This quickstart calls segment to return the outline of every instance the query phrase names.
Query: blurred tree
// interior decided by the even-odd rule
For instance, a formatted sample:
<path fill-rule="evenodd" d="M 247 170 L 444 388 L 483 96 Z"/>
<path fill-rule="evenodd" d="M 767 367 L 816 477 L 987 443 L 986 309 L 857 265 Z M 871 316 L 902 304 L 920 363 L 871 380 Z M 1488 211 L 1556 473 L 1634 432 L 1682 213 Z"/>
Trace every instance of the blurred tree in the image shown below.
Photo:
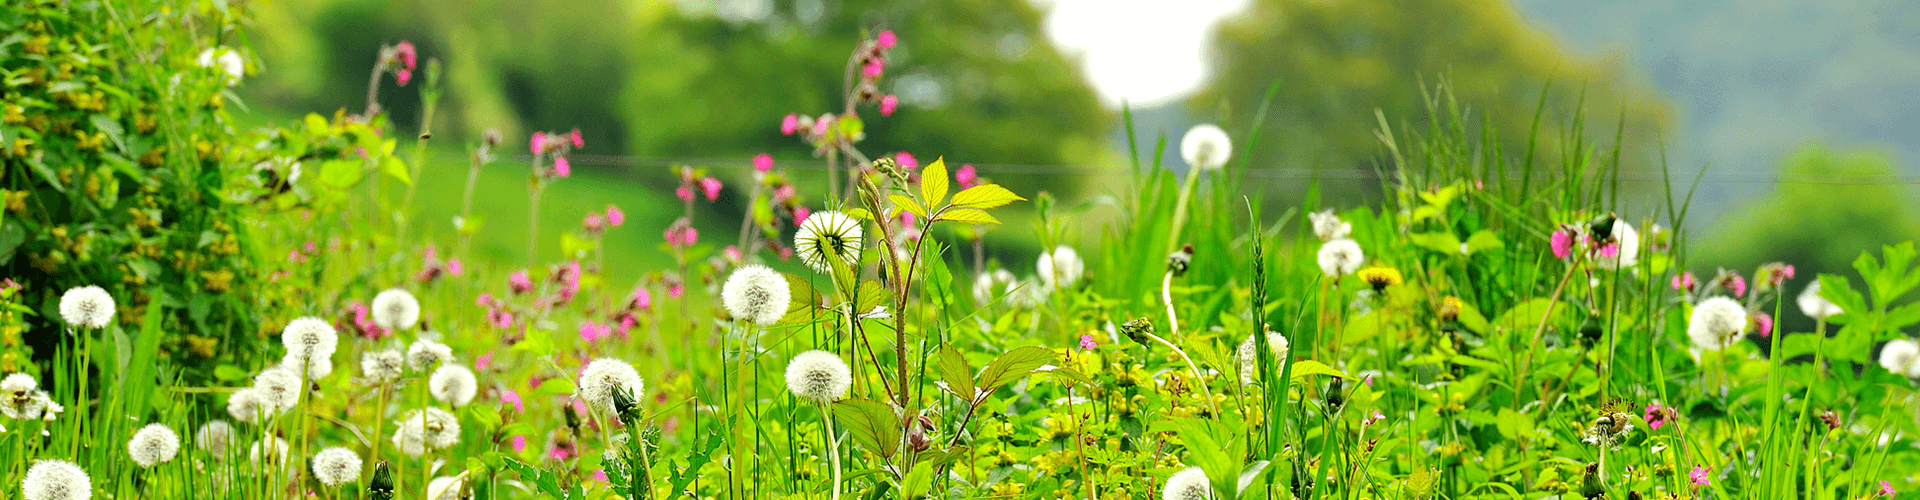
<path fill-rule="evenodd" d="M 1472 115 L 1467 122 L 1482 124 L 1503 141 L 1507 155 L 1524 155 L 1543 87 L 1552 83 L 1540 123 L 1537 168 L 1556 166 L 1577 112 L 1585 108 L 1585 136 L 1610 145 L 1622 117 L 1625 121 L 1622 161 L 1628 171 L 1657 166 L 1660 133 L 1672 121 L 1667 104 L 1614 59 L 1594 61 L 1573 56 L 1527 24 L 1509 3 L 1478 0 L 1388 0 L 1382 1 L 1254 0 L 1246 12 L 1220 23 L 1212 41 L 1213 73 L 1192 104 L 1202 117 L 1215 117 L 1236 134 L 1245 134 L 1271 85 L 1278 81 L 1279 92 L 1267 113 L 1260 144 L 1250 152 L 1253 168 L 1369 169 L 1380 156 L 1380 142 L 1367 131 L 1377 129 L 1376 108 L 1394 126 L 1425 121 L 1428 113 L 1422 91 L 1442 78 Z"/>
<path fill-rule="evenodd" d="M 1703 237 L 1693 239 L 1690 246 L 1698 253 L 1691 261 L 1708 266 L 1723 266 L 1750 274 L 1760 263 L 1778 261 L 1796 265 L 1801 287 L 1815 273 L 1834 273 L 1858 279 L 1850 264 L 1864 252 L 1878 253 L 1879 246 L 1920 238 L 1920 218 L 1914 190 L 1908 184 L 1883 180 L 1896 178 L 1899 172 L 1890 156 L 1876 151 L 1836 151 L 1819 143 L 1800 148 L 1780 165 L 1780 181 L 1768 195 L 1751 200 Z M 1697 274 L 1713 268 L 1695 265 Z"/>

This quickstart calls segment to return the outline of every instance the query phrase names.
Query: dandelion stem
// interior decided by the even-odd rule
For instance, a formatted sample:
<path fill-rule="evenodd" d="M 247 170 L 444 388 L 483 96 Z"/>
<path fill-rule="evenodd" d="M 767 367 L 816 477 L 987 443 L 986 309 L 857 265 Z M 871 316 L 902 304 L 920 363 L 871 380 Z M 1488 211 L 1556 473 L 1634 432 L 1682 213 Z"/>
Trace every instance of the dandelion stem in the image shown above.
<path fill-rule="evenodd" d="M 833 421 L 831 407 L 827 402 L 821 402 L 821 409 L 824 420 L 824 431 L 828 440 L 830 467 L 833 483 L 831 500 L 839 500 L 841 493 L 841 468 L 836 435 L 833 428 Z"/>

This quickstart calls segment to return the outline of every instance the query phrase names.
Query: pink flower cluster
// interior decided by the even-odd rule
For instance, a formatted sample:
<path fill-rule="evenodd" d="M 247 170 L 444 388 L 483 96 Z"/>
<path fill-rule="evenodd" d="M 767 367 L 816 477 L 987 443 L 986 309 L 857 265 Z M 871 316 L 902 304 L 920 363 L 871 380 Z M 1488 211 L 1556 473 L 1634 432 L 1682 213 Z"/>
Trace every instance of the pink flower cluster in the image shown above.
<path fill-rule="evenodd" d="M 566 134 L 534 131 L 529 140 L 529 150 L 535 157 L 535 167 L 539 168 L 540 159 L 548 155 L 553 157 L 551 168 L 540 171 L 542 178 L 563 178 L 571 176 L 571 166 L 567 156 L 572 150 L 584 147 L 584 142 L 579 129 L 575 128 Z"/>
<path fill-rule="evenodd" d="M 423 250 L 422 265 L 421 270 L 415 274 L 415 279 L 422 284 L 426 284 L 436 280 L 443 275 L 458 277 L 464 273 L 464 267 L 460 259 L 456 256 L 449 256 L 444 263 L 438 259 L 435 247 L 430 244 Z"/>
<path fill-rule="evenodd" d="M 669 246 L 678 249 L 683 249 L 695 245 L 698 241 L 699 232 L 683 219 L 678 220 L 664 232 L 664 236 Z"/>
<path fill-rule="evenodd" d="M 404 40 L 382 52 L 387 56 L 384 64 L 394 72 L 397 85 L 404 86 L 410 82 L 413 72 L 417 67 L 417 48 L 408 41 Z"/>
<path fill-rule="evenodd" d="M 487 309 L 486 315 L 487 323 L 498 329 L 508 329 L 513 325 L 515 317 L 506 302 L 497 298 L 488 292 L 482 292 L 476 300 L 476 305 Z"/>
<path fill-rule="evenodd" d="M 853 54 L 853 66 L 859 68 L 856 84 L 849 95 L 845 96 L 850 105 L 873 104 L 882 116 L 890 116 L 898 110 L 901 102 L 896 95 L 880 93 L 879 81 L 886 74 L 891 50 L 898 45 L 897 35 L 889 29 L 878 33 L 874 39 L 864 42 Z M 835 149 L 856 139 L 850 131 L 842 131 L 837 125 L 840 118 L 830 112 L 816 117 L 797 114 L 788 114 L 783 117 L 780 128 L 783 135 L 793 136 L 797 134 L 814 146 L 819 153 Z"/>
<path fill-rule="evenodd" d="M 955 181 L 959 186 L 962 191 L 979 185 L 981 181 L 978 175 L 976 168 L 971 164 L 964 164 L 954 173 Z"/>
<path fill-rule="evenodd" d="M 583 219 L 583 229 L 590 234 L 599 234 L 609 227 L 617 227 L 623 225 L 625 220 L 625 214 L 616 205 L 610 205 L 602 212 L 589 212 Z"/>
<path fill-rule="evenodd" d="M 677 198 L 686 203 L 691 203 L 695 198 L 696 189 L 705 197 L 708 202 L 715 202 L 723 186 L 721 181 L 714 177 L 708 176 L 703 170 L 686 167 L 678 167 L 677 172 L 681 180 L 680 185 L 676 187 L 675 192 Z"/>
<path fill-rule="evenodd" d="M 1576 247 L 1590 247 L 1593 242 L 1587 234 L 1568 225 L 1563 225 L 1550 235 L 1550 247 L 1554 256 L 1559 259 L 1565 260 L 1571 257 Z M 1617 257 L 1620 250 L 1618 242 L 1608 241 L 1604 246 L 1589 249 L 1590 255 L 1596 255 L 1602 257 Z"/>
<path fill-rule="evenodd" d="M 380 339 L 386 336 L 391 332 L 373 322 L 370 317 L 370 310 L 363 302 L 355 301 L 349 305 L 347 309 L 348 317 L 337 325 L 339 329 L 352 332 L 362 337 L 374 340 Z"/>

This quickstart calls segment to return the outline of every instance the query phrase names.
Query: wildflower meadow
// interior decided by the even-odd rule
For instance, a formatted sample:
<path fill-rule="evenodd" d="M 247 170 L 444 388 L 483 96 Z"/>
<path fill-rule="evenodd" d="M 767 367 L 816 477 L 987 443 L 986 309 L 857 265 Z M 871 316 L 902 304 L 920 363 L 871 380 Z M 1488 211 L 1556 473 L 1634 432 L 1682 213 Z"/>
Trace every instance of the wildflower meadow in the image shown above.
<path fill-rule="evenodd" d="M 671 191 L 631 194 L 669 202 L 559 214 L 551 188 L 573 181 L 576 160 L 596 147 L 573 128 L 451 139 L 431 128 L 447 73 L 436 55 L 399 39 L 380 47 L 364 101 L 266 126 L 242 122 L 236 87 L 267 68 L 222 2 L 20 0 L 0 9 L 5 208 L 0 237 L 0 497 L 30 500 L 161 499 L 1113 499 L 1758 498 L 1869 499 L 1920 489 L 1919 345 L 1905 333 L 1919 323 L 1920 251 L 1904 241 L 1858 256 L 1852 273 L 1808 275 L 1787 261 L 1744 270 L 1689 266 L 1686 216 L 1695 186 L 1674 180 L 1655 193 L 1623 191 L 1617 143 L 1587 139 L 1585 116 L 1541 124 L 1523 152 L 1480 132 L 1444 81 L 1419 89 L 1431 117 L 1378 117 L 1378 128 L 1321 132 L 1374 137 L 1380 145 L 1372 203 L 1336 206 L 1310 190 L 1305 205 L 1276 207 L 1250 189 L 1248 150 L 1270 108 L 1247 102 L 1229 126 L 1203 125 L 1128 144 L 1126 185 L 1085 204 L 996 184 L 994 169 L 934 150 L 880 151 L 866 147 L 908 109 L 884 90 L 893 56 L 934 33 L 848 31 L 844 96 L 826 108 L 764 110 L 766 129 L 811 149 L 824 171 L 787 168 L 796 158 L 740 158 L 752 169 L 675 165 Z M 461 204 L 452 220 L 419 218 L 424 161 L 448 149 L 467 159 Z M 482 171 L 513 171 L 530 199 L 524 220 L 477 216 Z M 611 231 L 640 231 L 672 261 L 640 264 L 613 257 Z M 477 258 L 474 239 L 494 233 L 525 245 L 525 258 Z M 418 94 L 419 129 L 402 129 L 382 105 L 398 93 Z M 988 251 L 1015 229 L 1042 249 L 1032 259 Z M 749 208 L 722 232 L 699 221 L 719 200 Z M 634 228 L 630 209 L 666 206 L 670 225 Z M 1812 318 L 1811 331 L 1786 331 L 1787 317 Z"/>

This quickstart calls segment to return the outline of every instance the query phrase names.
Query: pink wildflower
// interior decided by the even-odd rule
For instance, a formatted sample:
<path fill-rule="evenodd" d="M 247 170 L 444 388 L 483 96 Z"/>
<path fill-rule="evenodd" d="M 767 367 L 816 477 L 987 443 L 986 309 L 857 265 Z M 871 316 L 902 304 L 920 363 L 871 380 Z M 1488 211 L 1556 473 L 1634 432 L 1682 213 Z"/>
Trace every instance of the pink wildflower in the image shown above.
<path fill-rule="evenodd" d="M 1082 349 L 1087 350 L 1094 350 L 1098 345 L 1091 334 L 1083 334 L 1080 338 L 1079 344 Z"/>
<path fill-rule="evenodd" d="M 640 310 L 650 310 L 652 300 L 650 291 L 646 288 L 636 288 L 633 293 L 629 296 L 628 301 L 629 307 Z"/>
<path fill-rule="evenodd" d="M 979 182 L 977 170 L 972 164 L 963 164 L 955 173 L 955 180 L 960 186 L 962 190 L 976 186 Z"/>
<path fill-rule="evenodd" d="M 536 155 L 540 154 L 546 149 L 545 136 L 543 132 L 534 132 L 530 138 L 530 152 Z"/>
<path fill-rule="evenodd" d="M 594 480 L 605 483 L 609 481 L 608 477 L 604 469 L 597 469 L 591 474 L 591 478 Z"/>
<path fill-rule="evenodd" d="M 1689 476 L 1694 486 L 1705 486 L 1710 484 L 1709 475 L 1710 469 L 1699 466 L 1696 466 L 1690 471 Z"/>
<path fill-rule="evenodd" d="M 1650 429 L 1657 430 L 1664 425 L 1670 420 L 1671 414 L 1669 410 L 1657 404 L 1649 404 L 1646 406 L 1643 418 L 1647 423 Z"/>
<path fill-rule="evenodd" d="M 765 173 L 769 171 L 774 165 L 774 159 L 767 153 L 760 153 L 753 158 L 753 166 L 758 172 Z"/>
<path fill-rule="evenodd" d="M 774 188 L 774 201 L 777 203 L 791 199 L 797 196 L 797 190 L 792 184 L 782 184 Z"/>
<path fill-rule="evenodd" d="M 1569 232 L 1563 229 L 1552 232 L 1550 245 L 1554 256 L 1560 259 L 1567 259 L 1571 254 L 1573 244 L 1573 240 Z"/>
<path fill-rule="evenodd" d="M 1671 287 L 1676 290 L 1687 291 L 1691 291 L 1697 284 L 1696 278 L 1690 271 L 1674 276 L 1671 280 Z"/>
<path fill-rule="evenodd" d="M 783 135 L 792 135 L 799 130 L 799 123 L 797 114 L 789 114 L 782 118 L 781 129 Z"/>
<path fill-rule="evenodd" d="M 446 265 L 448 274 L 457 277 L 462 275 L 464 271 L 464 267 L 462 261 L 457 257 L 449 257 Z"/>
<path fill-rule="evenodd" d="M 794 218 L 793 222 L 796 227 L 801 225 L 805 219 L 809 217 L 811 212 L 809 208 L 803 206 L 794 208 L 793 212 L 794 214 Z"/>
<path fill-rule="evenodd" d="M 684 283 L 675 282 L 668 284 L 667 288 L 668 294 L 670 299 L 678 299 L 684 292 Z"/>
<path fill-rule="evenodd" d="M 395 46 L 394 50 L 402 69 L 411 70 L 417 68 L 417 50 L 415 46 L 408 41 L 401 41 Z"/>
<path fill-rule="evenodd" d="M 1877 492 L 1889 498 L 1894 498 L 1897 493 L 1887 480 L 1880 480 L 1879 482 L 1880 490 Z"/>
<path fill-rule="evenodd" d="M 903 168 L 910 170 L 918 169 L 919 164 L 916 158 L 908 152 L 903 151 L 896 154 L 895 161 Z"/>
<path fill-rule="evenodd" d="M 565 461 L 571 459 L 574 455 L 573 445 L 569 442 L 564 441 L 551 444 L 546 455 L 550 460 L 557 461 Z"/>
<path fill-rule="evenodd" d="M 562 156 L 556 156 L 554 160 L 553 172 L 556 176 L 564 178 L 570 176 L 571 172 L 570 164 L 566 157 Z"/>
<path fill-rule="evenodd" d="M 880 58 L 869 58 L 862 68 L 863 75 L 867 78 L 878 78 L 882 76 L 884 72 L 884 60 Z"/>
<path fill-rule="evenodd" d="M 494 356 L 493 351 L 488 351 L 475 359 L 475 371 L 486 372 L 491 366 Z"/>
<path fill-rule="evenodd" d="M 1758 334 L 1763 337 L 1769 337 L 1772 331 L 1774 325 L 1774 321 L 1770 316 L 1763 312 L 1756 312 L 1751 317 Z"/>
<path fill-rule="evenodd" d="M 685 185 L 676 187 L 675 192 L 676 197 L 685 202 L 691 202 L 694 198 L 694 194 L 690 187 Z"/>
<path fill-rule="evenodd" d="M 879 106 L 879 110 L 882 116 L 891 116 L 896 110 L 899 103 L 897 96 L 893 95 L 885 95 L 880 101 Z"/>
<path fill-rule="evenodd" d="M 490 324 L 499 329 L 506 329 L 512 326 L 514 319 L 512 313 L 504 309 L 494 308 L 490 308 L 487 314 L 487 319 Z"/>
<path fill-rule="evenodd" d="M 741 250 L 737 246 L 729 245 L 722 250 L 728 261 L 737 262 L 742 261 L 743 257 Z"/>
<path fill-rule="evenodd" d="M 895 47 L 897 43 L 897 38 L 894 32 L 890 30 L 884 30 L 877 35 L 876 44 L 882 49 L 890 49 Z"/>
<path fill-rule="evenodd" d="M 397 71 L 395 77 L 397 86 L 405 86 L 411 81 L 412 70 L 402 69 Z"/>
<path fill-rule="evenodd" d="M 523 435 L 513 435 L 510 440 L 510 445 L 516 453 L 523 453 L 527 444 L 527 438 Z"/>
<path fill-rule="evenodd" d="M 597 233 L 603 231 L 607 225 L 604 216 L 598 212 L 590 212 L 584 217 L 583 224 L 584 229 L 590 232 Z"/>
<path fill-rule="evenodd" d="M 569 134 L 571 142 L 574 148 L 582 148 L 584 145 L 583 139 L 579 129 L 575 128 Z"/>
<path fill-rule="evenodd" d="M 579 334 L 583 340 L 588 343 L 593 343 L 611 335 L 611 328 L 606 325 L 595 322 L 583 322 L 579 328 Z"/>
<path fill-rule="evenodd" d="M 1736 298 L 1743 296 L 1748 287 L 1746 280 L 1742 276 L 1734 275 L 1726 283 L 1727 288 L 1733 293 Z"/>
<path fill-rule="evenodd" d="M 533 286 L 527 270 L 523 269 L 512 273 L 508 279 L 510 288 L 515 293 L 524 293 L 530 291 Z"/>
<path fill-rule="evenodd" d="M 616 206 L 610 204 L 605 211 L 605 216 L 609 225 L 613 227 L 618 227 L 624 224 L 625 218 L 624 212 Z"/>
<path fill-rule="evenodd" d="M 711 202 L 715 201 L 722 187 L 721 181 L 713 177 L 702 177 L 699 181 L 701 187 L 707 200 Z"/>

